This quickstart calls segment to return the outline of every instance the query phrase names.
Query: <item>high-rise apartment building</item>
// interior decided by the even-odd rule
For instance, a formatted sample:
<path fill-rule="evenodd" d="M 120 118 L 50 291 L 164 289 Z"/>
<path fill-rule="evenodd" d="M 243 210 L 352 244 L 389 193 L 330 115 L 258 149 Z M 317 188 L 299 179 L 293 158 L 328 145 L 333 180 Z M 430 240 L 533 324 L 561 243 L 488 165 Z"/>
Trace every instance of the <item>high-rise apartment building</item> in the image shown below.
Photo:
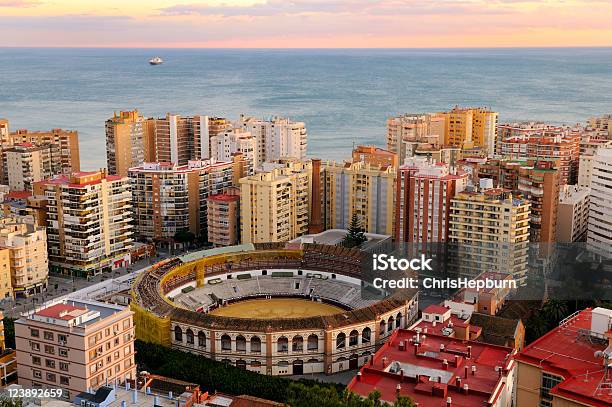
<path fill-rule="evenodd" d="M 321 188 L 324 228 L 329 229 L 348 229 L 353 216 L 356 215 L 364 231 L 370 233 L 391 235 L 393 231 L 393 220 L 394 188 L 396 176 L 396 168 L 386 165 L 371 165 L 361 161 L 350 163 L 323 162 L 321 168 Z"/>
<path fill-rule="evenodd" d="M 526 165 L 521 166 L 518 170 L 518 190 L 531 204 L 530 231 L 530 241 L 548 244 L 556 243 L 557 235 L 557 217 L 559 197 L 559 185 L 558 178 L 557 161 L 553 160 L 528 160 Z"/>
<path fill-rule="evenodd" d="M 212 141 L 218 136 L 232 129 L 232 124 L 228 119 L 217 117 L 197 116 L 194 121 L 194 159 L 198 160 L 214 158 L 216 157 L 211 154 L 212 148 Z"/>
<path fill-rule="evenodd" d="M 42 145 L 46 144 L 51 146 L 51 156 L 52 174 L 68 174 L 80 171 L 80 158 L 78 132 L 72 130 L 54 129 L 47 131 L 36 131 L 32 132 L 22 129 L 20 129 L 15 132 L 10 134 L 10 144 L 13 145 L 21 143 L 31 143 L 35 145 Z"/>
<path fill-rule="evenodd" d="M 31 143 L 19 143 L 4 150 L 5 164 L 7 178 L 9 187 L 11 191 L 31 191 L 33 183 L 50 177 L 54 175 L 52 171 L 51 154 L 51 147 L 47 144 L 35 145 Z"/>
<path fill-rule="evenodd" d="M 241 238 L 243 243 L 287 242 L 307 233 L 310 219 L 312 166 L 311 162 L 303 162 L 295 160 L 282 160 L 281 164 L 273 166 L 271 170 L 240 179 L 240 186 Z"/>
<path fill-rule="evenodd" d="M 387 150 L 397 154 L 401 164 L 407 155 L 406 147 L 410 143 L 425 143 L 437 146 L 444 144 L 445 126 L 445 118 L 443 114 L 439 113 L 428 113 L 424 114 L 407 114 L 387 119 Z"/>
<path fill-rule="evenodd" d="M 593 129 L 599 134 L 607 137 L 612 139 L 612 114 L 606 114 L 600 117 L 592 117 L 588 119 L 588 126 Z"/>
<path fill-rule="evenodd" d="M 11 262 L 10 261 L 10 248 L 0 247 L 0 299 L 14 298 L 14 295 L 12 287 Z M 4 337 L 0 343 L 4 344 Z"/>
<path fill-rule="evenodd" d="M 49 271 L 47 249 L 47 235 L 44 227 L 37 226 L 12 217 L 0 218 L 0 247 L 8 249 L 8 254 L 10 262 L 10 287 L 13 297 L 25 297 L 42 292 L 46 289 Z M 7 285 L 3 284 L 3 290 L 8 289 Z"/>
<path fill-rule="evenodd" d="M 240 243 L 240 189 L 232 187 L 220 194 L 210 195 L 207 200 L 208 241 L 217 247 L 222 246 L 231 246 Z"/>
<path fill-rule="evenodd" d="M 399 161 L 396 153 L 373 146 L 366 146 L 360 145 L 353 149 L 352 154 L 352 162 L 363 162 L 372 166 L 393 167 L 397 170 Z"/>
<path fill-rule="evenodd" d="M 456 107 L 444 113 L 445 122 L 444 144 L 467 149 L 475 147 L 480 149 L 488 156 L 492 156 L 495 151 L 495 146 L 497 135 L 497 129 L 498 113 L 486 108 L 464 108 Z"/>
<path fill-rule="evenodd" d="M 588 245 L 592 250 L 605 257 L 612 257 L 612 152 L 612 148 L 603 148 L 598 150 L 596 155 L 593 158 L 593 168 L 591 186 L 588 228 L 587 239 Z"/>
<path fill-rule="evenodd" d="M 8 119 L 0 118 L 0 145 L 3 146 L 9 144 L 9 140 L 10 130 L 9 123 Z"/>
<path fill-rule="evenodd" d="M 612 147 L 612 140 L 599 137 L 585 136 L 581 138 L 580 147 L 580 152 L 578 174 L 578 178 L 577 182 L 579 186 L 590 188 L 591 184 L 592 171 L 593 167 L 593 157 L 600 148 L 607 148 Z"/>
<path fill-rule="evenodd" d="M 258 119 L 253 117 L 248 117 L 241 115 L 239 119 L 234 126 L 249 132 L 256 139 L 257 149 L 256 168 L 261 168 L 264 162 L 271 162 L 285 158 L 294 158 L 299 160 L 305 158 L 307 145 L 307 131 L 304 122 L 295 122 L 287 118 L 275 117 L 269 120 Z"/>
<path fill-rule="evenodd" d="M 113 116 L 107 120 L 105 124 L 106 138 L 107 168 L 109 173 L 127 177 L 127 172 L 129 168 L 139 165 L 145 161 L 145 150 L 144 146 L 146 137 L 147 125 L 147 120 L 139 114 L 138 110 L 132 111 L 121 111 L 118 116 L 116 112 Z"/>
<path fill-rule="evenodd" d="M 525 199 L 511 195 L 511 191 L 497 188 L 489 188 L 476 192 L 461 191 L 451 199 L 451 208 L 449 212 L 450 223 L 448 241 L 452 243 L 452 247 L 457 255 L 451 261 L 461 275 L 468 275 L 474 278 L 485 272 L 498 272 L 510 274 L 517 280 L 526 279 L 529 232 L 530 203 Z"/>
<path fill-rule="evenodd" d="M 207 234 L 207 198 L 211 195 L 219 194 L 232 185 L 233 162 L 217 162 L 213 160 L 193 160 L 184 165 L 173 163 L 145 163 L 141 166 L 130 168 L 129 173 L 136 232 L 140 237 L 153 241 L 172 241 L 178 232 L 192 232 L 195 236 L 206 238 Z"/>
<path fill-rule="evenodd" d="M 399 169 L 397 179 L 395 206 L 395 240 L 399 242 L 424 243 L 431 242 L 447 242 L 450 216 L 451 199 L 458 193 L 464 190 L 468 180 L 468 174 L 451 168 L 443 163 L 433 163 L 424 158 L 414 158 L 408 159 Z"/>
<path fill-rule="evenodd" d="M 499 126 L 500 138 L 498 153 L 504 157 L 521 160 L 532 159 L 553 159 L 558 160 L 559 181 L 561 185 L 568 184 L 575 184 L 578 177 L 581 137 L 579 128 L 552 126 L 541 123 L 519 123 L 517 124 L 508 124 Z"/>
<path fill-rule="evenodd" d="M 560 192 L 558 211 L 557 228 L 557 241 L 562 243 L 581 242 L 586 241 L 588 227 L 590 192 L 590 188 L 582 187 L 575 185 L 564 185 Z"/>
<path fill-rule="evenodd" d="M 133 312 L 129 308 L 95 301 L 65 299 L 46 304 L 28 312 L 15 322 L 18 376 L 19 384 L 25 387 L 59 388 L 63 390 L 62 398 L 73 400 L 77 394 L 88 391 L 94 391 L 104 385 L 118 385 L 127 381 L 137 379 L 135 361 Z"/>
<path fill-rule="evenodd" d="M 34 195 L 45 195 L 47 203 L 47 228 L 50 269 L 60 273 L 82 276 L 94 275 L 104 270 L 110 270 L 128 265 L 130 261 L 130 253 L 133 232 L 131 208 L 131 197 L 128 178 L 114 175 L 108 175 L 103 171 L 73 173 L 69 176 L 65 175 L 36 183 L 34 187 Z"/>
<path fill-rule="evenodd" d="M 164 118 L 154 119 L 155 137 L 156 162 L 161 162 L 174 163 L 180 165 L 186 165 L 188 161 L 194 158 L 194 121 L 198 121 L 200 117 L 181 117 L 183 116 L 168 113 Z M 207 121 L 207 117 L 203 116 L 203 120 Z"/>

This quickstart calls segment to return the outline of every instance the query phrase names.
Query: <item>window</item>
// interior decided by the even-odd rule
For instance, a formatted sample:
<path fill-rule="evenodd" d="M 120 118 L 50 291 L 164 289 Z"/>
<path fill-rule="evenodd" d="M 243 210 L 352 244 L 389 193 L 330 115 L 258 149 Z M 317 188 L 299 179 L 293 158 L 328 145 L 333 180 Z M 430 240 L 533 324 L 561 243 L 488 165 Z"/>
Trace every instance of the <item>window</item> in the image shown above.
<path fill-rule="evenodd" d="M 277 351 L 280 352 L 288 352 L 288 339 L 285 337 L 279 337 L 277 341 Z"/>
<path fill-rule="evenodd" d="M 55 350 L 53 346 L 49 345 L 45 345 L 44 349 L 45 353 L 50 354 L 55 354 Z"/>
<path fill-rule="evenodd" d="M 55 368 L 55 361 L 50 359 L 45 359 L 45 366 L 48 368 Z"/>
<path fill-rule="evenodd" d="M 60 376 L 60 384 L 63 385 L 69 385 L 69 377 L 65 376 Z"/>
<path fill-rule="evenodd" d="M 239 334 L 236 338 L 236 351 L 241 352 L 245 352 L 246 350 L 246 340 L 244 336 L 240 335 Z"/>
<path fill-rule="evenodd" d="M 30 329 L 30 334 L 33 338 L 34 337 L 38 338 L 39 336 L 39 330 L 37 329 Z"/>
<path fill-rule="evenodd" d="M 67 371 L 69 370 L 68 363 L 64 362 L 59 362 L 59 369 L 62 371 Z"/>
<path fill-rule="evenodd" d="M 56 380 L 56 375 L 52 373 L 47 373 L 46 376 L 46 380 L 51 382 L 55 382 Z"/>
<path fill-rule="evenodd" d="M 189 328 L 186 332 L 186 340 L 187 344 L 193 345 L 194 343 L 194 334 L 192 330 L 190 329 Z"/>
<path fill-rule="evenodd" d="M 68 349 L 64 348 L 60 348 L 58 352 L 59 354 L 59 356 L 64 357 L 68 357 Z"/>
<path fill-rule="evenodd" d="M 336 340 L 336 348 L 339 349 L 345 348 L 346 344 L 346 335 L 343 333 L 339 333 Z"/>
<path fill-rule="evenodd" d="M 127 319 L 123 321 L 123 327 L 124 329 L 128 329 L 130 326 L 130 321 L 131 320 Z"/>
<path fill-rule="evenodd" d="M 231 339 L 228 334 L 224 334 L 221 338 L 221 349 L 227 351 L 231 350 Z"/>
<path fill-rule="evenodd" d="M 261 340 L 259 337 L 255 336 L 253 336 L 250 341 L 251 347 L 251 352 L 254 353 L 261 353 Z"/>
<path fill-rule="evenodd" d="M 62 334 L 58 334 L 58 342 L 61 344 L 66 344 L 67 340 L 67 336 Z"/>
<path fill-rule="evenodd" d="M 562 377 L 543 372 L 541 381 L 540 396 L 540 407 L 548 407 L 552 405 L 552 397 L 549 392 L 554 387 L 564 379 Z"/>
<path fill-rule="evenodd" d="M 175 341 L 180 342 L 182 342 L 182 330 L 179 326 L 175 326 L 174 332 L 175 340 Z"/>
<path fill-rule="evenodd" d="M 295 352 L 302 352 L 303 350 L 303 338 L 300 336 L 294 336 L 292 340 L 292 351 Z"/>
<path fill-rule="evenodd" d="M 371 329 L 368 327 L 366 327 L 362 332 L 362 343 L 369 343 L 371 339 Z"/>
<path fill-rule="evenodd" d="M 358 344 L 358 340 L 359 334 L 357 330 L 354 330 L 350 332 L 349 337 L 349 346 L 354 346 Z"/>
<path fill-rule="evenodd" d="M 38 378 L 42 378 L 42 374 L 41 371 L 37 370 L 33 370 L 33 377 Z"/>
<path fill-rule="evenodd" d="M 200 331 L 199 330 L 198 337 L 198 346 L 205 348 L 206 348 L 206 336 L 204 332 Z"/>
<path fill-rule="evenodd" d="M 319 343 L 318 336 L 315 334 L 310 334 L 307 340 L 307 347 L 308 351 L 314 351 L 318 350 L 318 341 Z"/>
<path fill-rule="evenodd" d="M 41 365 L 41 358 L 37 356 L 32 356 L 32 363 L 35 365 Z"/>
<path fill-rule="evenodd" d="M 33 342 L 31 342 L 31 346 L 32 350 L 36 351 L 40 351 L 40 347 L 39 343 Z"/>
<path fill-rule="evenodd" d="M 44 339 L 47 340 L 53 340 L 54 338 L 54 334 L 52 332 L 44 331 Z"/>

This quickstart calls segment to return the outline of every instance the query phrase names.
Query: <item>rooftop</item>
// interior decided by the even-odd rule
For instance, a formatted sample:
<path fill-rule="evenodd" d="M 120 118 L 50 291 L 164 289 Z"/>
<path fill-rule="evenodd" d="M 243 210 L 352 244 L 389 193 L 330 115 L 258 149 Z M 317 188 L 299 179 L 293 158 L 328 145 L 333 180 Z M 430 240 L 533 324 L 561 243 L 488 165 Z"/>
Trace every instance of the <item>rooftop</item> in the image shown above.
<path fill-rule="evenodd" d="M 608 345 L 607 341 L 602 338 L 598 339 L 592 332 L 592 309 L 588 308 L 566 319 L 557 327 L 530 344 L 516 357 L 518 361 L 540 367 L 544 371 L 561 376 L 566 379 L 553 388 L 550 393 L 593 406 L 610 406 L 612 402 L 612 392 L 598 392 L 597 389 L 604 376 L 603 353 Z M 612 331 L 607 331 L 608 336 L 612 336 Z"/>
<path fill-rule="evenodd" d="M 22 318 L 17 321 L 24 324 L 26 320 L 31 320 L 56 325 L 85 327 L 98 322 L 116 313 L 124 310 L 125 308 L 121 306 L 96 301 L 82 300 L 63 299 L 45 304 L 35 309 L 22 314 Z"/>
<path fill-rule="evenodd" d="M 511 357 L 513 349 L 471 341 L 459 340 L 433 334 L 421 335 L 416 331 L 400 329 L 394 332 L 387 343 L 375 354 L 373 358 L 348 385 L 349 390 L 364 396 L 375 390 L 381 391 L 383 401 L 393 402 L 396 398 L 398 386 L 400 395 L 408 396 L 420 406 L 446 406 L 447 397 L 452 397 L 452 406 L 482 406 L 498 397 L 504 386 L 500 385 L 514 365 Z"/>

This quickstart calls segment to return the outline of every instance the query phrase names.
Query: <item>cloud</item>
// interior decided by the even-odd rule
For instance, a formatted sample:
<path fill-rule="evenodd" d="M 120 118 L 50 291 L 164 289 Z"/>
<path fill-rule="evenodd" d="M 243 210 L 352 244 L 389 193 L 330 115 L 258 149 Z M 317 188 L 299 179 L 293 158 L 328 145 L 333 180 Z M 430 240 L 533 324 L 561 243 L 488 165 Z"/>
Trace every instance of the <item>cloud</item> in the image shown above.
<path fill-rule="evenodd" d="M 41 2 L 38 0 L 0 0 L 0 8 L 23 8 L 34 7 L 40 5 Z"/>
<path fill-rule="evenodd" d="M 471 0 L 385 0 L 378 1 L 366 0 L 294 0 L 290 1 L 276 0 L 268 0 L 264 3 L 245 6 L 227 5 L 212 6 L 206 3 L 180 4 L 160 9 L 161 15 L 194 15 L 236 17 L 262 17 L 286 15 L 334 15 L 339 14 L 356 15 L 434 15 L 460 13 L 462 12 L 487 13 L 491 11 L 485 4 L 479 1 Z M 519 0 L 500 0 L 514 2 Z"/>

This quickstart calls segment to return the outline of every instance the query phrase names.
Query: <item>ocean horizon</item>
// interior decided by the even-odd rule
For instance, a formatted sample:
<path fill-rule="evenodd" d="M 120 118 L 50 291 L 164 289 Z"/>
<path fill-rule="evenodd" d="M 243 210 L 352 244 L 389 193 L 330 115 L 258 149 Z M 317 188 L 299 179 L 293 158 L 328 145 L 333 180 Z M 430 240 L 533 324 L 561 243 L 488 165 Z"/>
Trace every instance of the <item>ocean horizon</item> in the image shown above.
<path fill-rule="evenodd" d="M 559 124 L 583 122 L 589 117 L 612 112 L 612 47 L 591 48 L 448 48 L 378 49 L 356 48 L 241 49 L 69 48 L 0 48 L 0 117 L 9 119 L 12 129 L 42 130 L 58 127 L 79 130 L 82 169 L 94 169 L 106 166 L 104 121 L 116 111 L 138 108 L 145 116 L 162 116 L 169 112 L 185 115 L 204 114 L 235 119 L 242 113 L 259 117 L 284 116 L 305 122 L 309 133 L 308 156 L 340 160 L 348 158 L 353 144 L 372 144 L 385 147 L 385 118 L 403 113 L 445 110 L 457 105 L 488 106 L 500 113 L 500 121 L 539 120 Z M 147 60 L 157 54 L 165 60 L 162 66 L 150 66 Z"/>

